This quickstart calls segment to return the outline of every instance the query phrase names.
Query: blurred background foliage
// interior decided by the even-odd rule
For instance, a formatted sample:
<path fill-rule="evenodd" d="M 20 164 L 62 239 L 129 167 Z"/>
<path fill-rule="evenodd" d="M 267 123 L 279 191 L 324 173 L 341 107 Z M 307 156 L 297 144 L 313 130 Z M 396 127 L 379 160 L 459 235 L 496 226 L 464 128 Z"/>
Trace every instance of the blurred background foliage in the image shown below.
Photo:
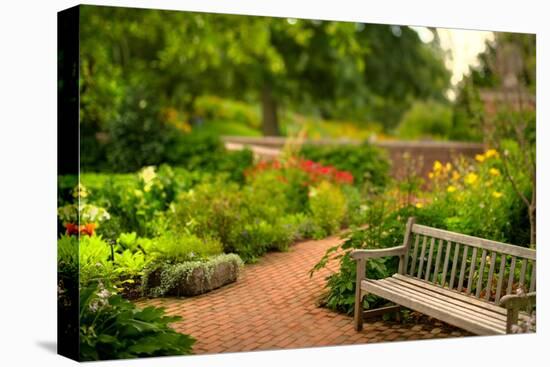
<path fill-rule="evenodd" d="M 443 62 L 443 54 L 436 41 L 428 44 L 422 42 L 415 31 L 407 27 L 324 21 L 88 6 L 81 7 L 81 123 L 83 168 L 133 171 L 140 166 L 166 160 L 165 153 L 180 143 L 180 136 L 198 131 L 230 135 L 282 135 L 306 128 L 315 137 L 339 135 L 340 127 L 347 134 L 364 139 L 374 132 L 390 132 L 416 99 L 428 99 L 446 104 L 444 93 L 449 86 L 449 73 Z M 147 148 L 136 154 L 127 149 L 135 145 Z"/>
<path fill-rule="evenodd" d="M 480 57 L 480 63 L 456 86 L 451 85 L 450 72 L 445 65 L 446 57 L 434 28 L 434 39 L 424 43 L 414 29 L 404 26 L 280 18 L 93 6 L 81 6 L 80 38 L 81 155 L 83 170 L 132 171 L 149 164 L 169 163 L 177 165 L 187 164 L 178 154 L 182 144 L 201 144 L 206 135 L 238 135 L 242 136 L 289 135 L 305 130 L 308 138 L 349 137 L 363 140 L 375 135 L 379 138 L 482 140 L 483 104 L 479 94 L 480 88 L 491 88 L 498 84 L 498 76 L 492 71 L 499 43 L 512 42 L 520 46 L 523 59 L 521 80 L 532 92 L 535 88 L 535 39 L 532 35 L 499 33 Z M 448 100 L 448 90 L 455 90 L 456 100 Z"/>

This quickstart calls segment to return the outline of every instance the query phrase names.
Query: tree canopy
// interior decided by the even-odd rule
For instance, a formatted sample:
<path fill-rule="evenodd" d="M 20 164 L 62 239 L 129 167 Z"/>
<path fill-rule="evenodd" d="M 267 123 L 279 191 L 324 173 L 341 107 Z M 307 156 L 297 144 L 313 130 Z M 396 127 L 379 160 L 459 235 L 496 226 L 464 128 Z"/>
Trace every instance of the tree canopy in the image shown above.
<path fill-rule="evenodd" d="M 278 134 L 277 111 L 282 107 L 325 117 L 349 118 L 359 121 L 378 121 L 390 127 L 394 126 L 408 106 L 417 98 L 441 98 L 449 83 L 449 73 L 444 67 L 442 53 L 437 44 L 423 44 L 414 30 L 407 27 L 295 19 L 89 6 L 83 6 L 81 12 L 81 86 L 82 122 L 95 131 L 103 131 L 122 111 L 126 95 L 139 92 L 146 102 L 177 109 L 191 119 L 195 98 L 206 93 L 262 104 L 265 134 Z"/>

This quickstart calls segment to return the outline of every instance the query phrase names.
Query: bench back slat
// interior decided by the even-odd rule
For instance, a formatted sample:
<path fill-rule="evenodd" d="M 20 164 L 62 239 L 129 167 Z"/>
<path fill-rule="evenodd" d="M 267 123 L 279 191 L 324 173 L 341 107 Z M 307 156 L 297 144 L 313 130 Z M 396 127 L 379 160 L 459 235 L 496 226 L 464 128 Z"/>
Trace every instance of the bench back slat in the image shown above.
<path fill-rule="evenodd" d="M 520 275 L 519 282 L 519 286 L 524 286 L 525 282 L 525 276 L 527 267 L 527 263 L 526 259 L 521 259 L 522 263 Z"/>
<path fill-rule="evenodd" d="M 413 275 L 415 271 L 416 267 L 417 255 L 419 239 L 420 239 L 420 235 L 416 234 L 418 235 L 415 235 L 415 239 L 413 252 L 413 256 L 412 260 L 411 269 L 409 273 L 411 275 Z"/>
<path fill-rule="evenodd" d="M 437 282 L 437 278 L 439 271 L 440 264 L 442 253 L 443 244 L 443 240 L 441 238 L 438 242 L 438 248 L 437 253 L 435 266 L 433 276 L 432 282 L 435 283 Z"/>
<path fill-rule="evenodd" d="M 431 270 L 433 253 L 435 241 L 435 238 L 432 238 L 430 242 L 430 244 L 428 256 L 428 260 L 426 268 L 426 270 L 424 278 L 427 282 L 429 279 L 429 278 Z"/>
<path fill-rule="evenodd" d="M 492 287 L 492 283 L 494 270 L 497 254 L 493 251 L 492 253 L 491 251 L 490 266 L 489 271 L 487 279 L 487 285 L 486 289 L 485 300 L 489 300 L 491 296 Z"/>
<path fill-rule="evenodd" d="M 477 246 L 473 248 L 472 258 L 471 262 L 470 267 L 468 282 L 466 294 L 471 294 L 471 293 L 473 282 L 475 272 L 475 268 L 477 261 Z"/>
<path fill-rule="evenodd" d="M 468 256 L 469 248 L 468 246 L 464 246 L 463 254 L 461 264 L 461 266 L 459 278 L 459 282 L 457 287 L 457 291 L 460 292 L 462 291 L 463 287 L 465 273 Z"/>
<path fill-rule="evenodd" d="M 498 304 L 503 295 L 515 293 L 520 286 L 525 292 L 534 292 L 536 287 L 536 254 L 535 250 L 471 236 L 438 229 L 414 223 L 414 219 L 410 218 L 408 222 L 404 241 L 406 252 L 400 258 L 399 272 L 426 282 L 430 282 L 448 290 L 473 296 L 483 301 Z"/>
<path fill-rule="evenodd" d="M 449 283 L 449 288 L 453 289 L 454 287 L 454 282 L 458 263 L 459 255 L 461 247 L 459 243 L 456 243 L 454 247 L 454 254 L 451 271 L 451 275 Z"/>
<path fill-rule="evenodd" d="M 507 289 L 506 295 L 508 295 L 512 293 L 512 286 L 514 278 L 515 270 L 517 259 L 515 256 L 513 257 L 512 258 L 509 273 L 509 275 Z"/>
<path fill-rule="evenodd" d="M 425 254 L 427 239 L 429 237 L 425 236 L 424 236 L 423 240 L 420 254 L 418 270 L 417 275 L 418 278 L 421 278 L 422 276 L 423 267 L 424 263 Z"/>
<path fill-rule="evenodd" d="M 479 298 L 481 291 L 482 281 L 483 283 L 484 272 L 487 254 L 487 250 L 483 249 L 481 257 L 481 261 L 478 273 L 478 279 L 477 283 L 475 297 Z"/>
<path fill-rule="evenodd" d="M 499 304 L 502 288 L 502 283 L 505 275 L 506 257 L 505 255 L 501 255 L 501 257 L 499 273 L 496 291 L 495 296 L 495 303 Z"/>
<path fill-rule="evenodd" d="M 444 287 L 445 283 L 448 267 L 449 255 L 450 257 L 451 242 L 447 241 L 447 245 L 445 251 L 445 256 L 443 265 L 443 269 L 442 276 L 440 281 L 440 285 Z"/>

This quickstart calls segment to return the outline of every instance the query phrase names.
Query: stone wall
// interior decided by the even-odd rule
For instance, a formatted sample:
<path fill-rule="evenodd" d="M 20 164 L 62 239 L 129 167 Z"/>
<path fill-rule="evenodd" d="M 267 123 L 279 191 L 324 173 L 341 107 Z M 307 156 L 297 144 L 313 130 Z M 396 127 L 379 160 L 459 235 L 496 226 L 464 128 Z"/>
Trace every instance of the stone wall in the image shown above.
<path fill-rule="evenodd" d="M 451 162 L 455 157 L 462 156 L 472 157 L 484 151 L 484 145 L 479 143 L 428 141 L 383 141 L 371 140 L 371 144 L 378 146 L 386 150 L 392 163 L 391 176 L 397 179 L 404 177 L 408 170 L 414 170 L 426 178 L 437 159 L 442 163 Z M 227 136 L 222 138 L 229 149 L 241 149 L 246 146 L 251 148 L 259 158 L 272 159 L 287 141 L 285 137 L 249 137 Z M 323 145 L 346 144 L 361 144 L 360 140 L 344 139 L 322 139 L 318 140 L 306 140 L 301 143 Z"/>

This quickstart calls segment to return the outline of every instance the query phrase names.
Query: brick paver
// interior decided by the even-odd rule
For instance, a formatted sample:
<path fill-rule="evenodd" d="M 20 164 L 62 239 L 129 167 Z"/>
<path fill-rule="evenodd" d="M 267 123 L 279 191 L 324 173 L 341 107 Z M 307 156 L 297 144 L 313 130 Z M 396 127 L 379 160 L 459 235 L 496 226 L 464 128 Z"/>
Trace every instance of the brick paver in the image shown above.
<path fill-rule="evenodd" d="M 364 322 L 364 331 L 356 332 L 353 328 L 352 318 L 316 306 L 316 302 L 324 290 L 325 278 L 330 272 L 335 270 L 335 265 L 316 273 L 310 278 L 308 272 L 321 257 L 327 249 L 340 241 L 337 236 L 322 240 L 301 242 L 291 247 L 288 252 L 270 253 L 261 258 L 256 264 L 246 265 L 237 282 L 206 294 L 190 298 L 161 298 L 137 301 L 141 305 L 153 305 L 166 307 L 168 313 L 183 316 L 183 321 L 173 324 L 176 330 L 191 335 L 197 339 L 193 349 L 195 354 L 248 351 L 257 350 L 355 344 L 390 341 L 415 340 L 469 335 L 468 333 L 424 317 L 414 323 L 402 324 L 392 321 L 373 320 Z"/>

